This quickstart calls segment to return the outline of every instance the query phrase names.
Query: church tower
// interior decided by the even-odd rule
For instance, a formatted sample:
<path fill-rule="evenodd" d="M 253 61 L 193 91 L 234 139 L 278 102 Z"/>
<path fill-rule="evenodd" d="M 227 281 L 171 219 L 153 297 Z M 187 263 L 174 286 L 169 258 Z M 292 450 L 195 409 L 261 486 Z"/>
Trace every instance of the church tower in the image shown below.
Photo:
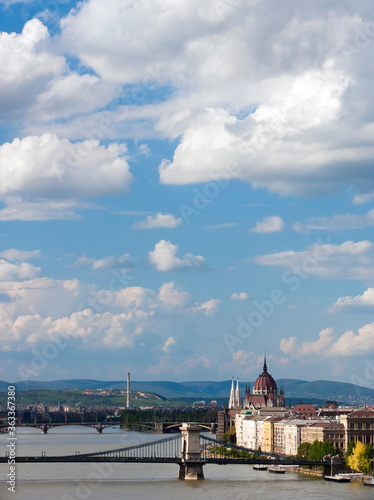
<path fill-rule="evenodd" d="M 241 398 L 240 395 L 240 391 L 238 378 L 237 377 L 237 382 L 235 394 L 235 404 L 236 404 L 235 408 L 242 408 Z"/>
<path fill-rule="evenodd" d="M 229 405 L 229 409 L 231 409 L 235 408 L 235 402 L 236 404 L 235 397 L 234 379 L 234 377 L 232 377 L 232 382 L 230 394 Z"/>

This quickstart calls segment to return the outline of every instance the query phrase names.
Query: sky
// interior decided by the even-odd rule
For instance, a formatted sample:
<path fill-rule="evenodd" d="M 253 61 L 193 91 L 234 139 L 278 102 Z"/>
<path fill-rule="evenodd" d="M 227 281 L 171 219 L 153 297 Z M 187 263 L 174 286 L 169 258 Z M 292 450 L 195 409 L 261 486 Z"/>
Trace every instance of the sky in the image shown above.
<path fill-rule="evenodd" d="M 373 169 L 374 147 L 374 10 L 371 0 L 316 0 L 312 2 L 259 0 L 87 0 L 80 2 L 65 0 L 0 0 L 0 378 L 7 381 L 82 378 L 121 381 L 129 370 L 133 380 L 225 380 L 234 376 L 249 382 L 261 373 L 264 351 L 273 378 L 346 381 L 374 388 L 374 174 Z"/>

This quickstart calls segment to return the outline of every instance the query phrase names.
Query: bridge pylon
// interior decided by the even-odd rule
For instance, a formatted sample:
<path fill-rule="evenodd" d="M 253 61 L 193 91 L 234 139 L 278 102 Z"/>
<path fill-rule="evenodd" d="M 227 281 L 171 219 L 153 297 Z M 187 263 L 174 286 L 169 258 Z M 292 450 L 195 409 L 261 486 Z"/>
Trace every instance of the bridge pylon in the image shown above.
<path fill-rule="evenodd" d="M 205 460 L 201 458 L 200 433 L 200 425 L 193 423 L 183 423 L 180 428 L 181 432 L 181 460 L 179 471 L 179 479 L 190 480 L 200 480 L 204 479 L 203 471 L 203 467 Z"/>

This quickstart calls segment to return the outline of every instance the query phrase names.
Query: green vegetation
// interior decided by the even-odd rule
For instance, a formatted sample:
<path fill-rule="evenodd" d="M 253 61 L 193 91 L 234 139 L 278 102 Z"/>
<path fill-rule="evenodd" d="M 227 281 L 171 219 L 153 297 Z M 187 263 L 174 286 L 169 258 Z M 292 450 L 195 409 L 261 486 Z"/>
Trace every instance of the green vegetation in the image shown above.
<path fill-rule="evenodd" d="M 329 455 L 338 455 L 342 456 L 341 450 L 335 448 L 332 442 L 328 441 L 320 442 L 322 441 L 314 440 L 313 444 L 307 443 L 302 443 L 298 448 L 297 458 L 310 460 L 311 461 L 318 461 L 322 460 L 324 456 Z"/>
<path fill-rule="evenodd" d="M 309 454 L 311 445 L 311 443 L 302 443 L 298 448 L 297 458 L 302 459 L 308 459 Z"/>
<path fill-rule="evenodd" d="M 308 455 L 308 460 L 313 460 L 318 461 L 323 459 L 323 457 L 329 454 L 334 455 L 338 454 L 338 450 L 335 449 L 333 443 L 329 441 L 322 442 L 317 440 L 316 439 L 310 447 Z"/>
<path fill-rule="evenodd" d="M 222 440 L 231 443 L 236 443 L 236 428 L 233 426 L 231 426 L 227 432 L 223 433 L 222 438 Z"/>
<path fill-rule="evenodd" d="M 126 395 L 119 390 L 109 390 L 103 391 L 95 390 L 74 389 L 70 390 L 29 390 L 16 392 L 16 400 L 17 408 L 33 405 L 41 404 L 47 406 L 55 406 L 59 403 L 74 406 L 125 406 L 126 402 Z M 168 401 L 153 393 L 142 393 L 133 391 L 131 395 L 131 405 L 136 406 L 168 405 Z M 3 406 L 6 404 L 7 393 L 0 393 L 0 405 Z"/>
<path fill-rule="evenodd" d="M 258 458 L 258 454 L 253 453 L 246 450 L 238 450 L 234 448 L 226 448 L 226 447 L 222 445 L 216 448 L 210 448 L 210 452 L 215 455 L 218 456 L 228 456 L 233 458 L 237 458 L 254 459 Z"/>
<path fill-rule="evenodd" d="M 372 471 L 373 467 L 374 450 L 371 444 L 364 445 L 362 442 L 358 441 L 355 446 L 351 447 L 351 452 L 347 458 L 347 463 L 350 468 L 354 470 L 368 474 Z"/>

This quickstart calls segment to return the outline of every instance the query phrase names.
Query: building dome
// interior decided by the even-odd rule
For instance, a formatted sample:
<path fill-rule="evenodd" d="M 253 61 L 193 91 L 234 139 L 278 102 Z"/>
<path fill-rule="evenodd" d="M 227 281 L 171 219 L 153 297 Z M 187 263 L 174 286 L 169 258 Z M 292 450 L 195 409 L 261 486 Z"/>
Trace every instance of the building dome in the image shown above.
<path fill-rule="evenodd" d="M 277 386 L 275 381 L 271 375 L 267 372 L 266 357 L 264 361 L 263 371 L 256 381 L 253 388 L 253 394 L 265 395 L 272 394 L 277 394 Z"/>

